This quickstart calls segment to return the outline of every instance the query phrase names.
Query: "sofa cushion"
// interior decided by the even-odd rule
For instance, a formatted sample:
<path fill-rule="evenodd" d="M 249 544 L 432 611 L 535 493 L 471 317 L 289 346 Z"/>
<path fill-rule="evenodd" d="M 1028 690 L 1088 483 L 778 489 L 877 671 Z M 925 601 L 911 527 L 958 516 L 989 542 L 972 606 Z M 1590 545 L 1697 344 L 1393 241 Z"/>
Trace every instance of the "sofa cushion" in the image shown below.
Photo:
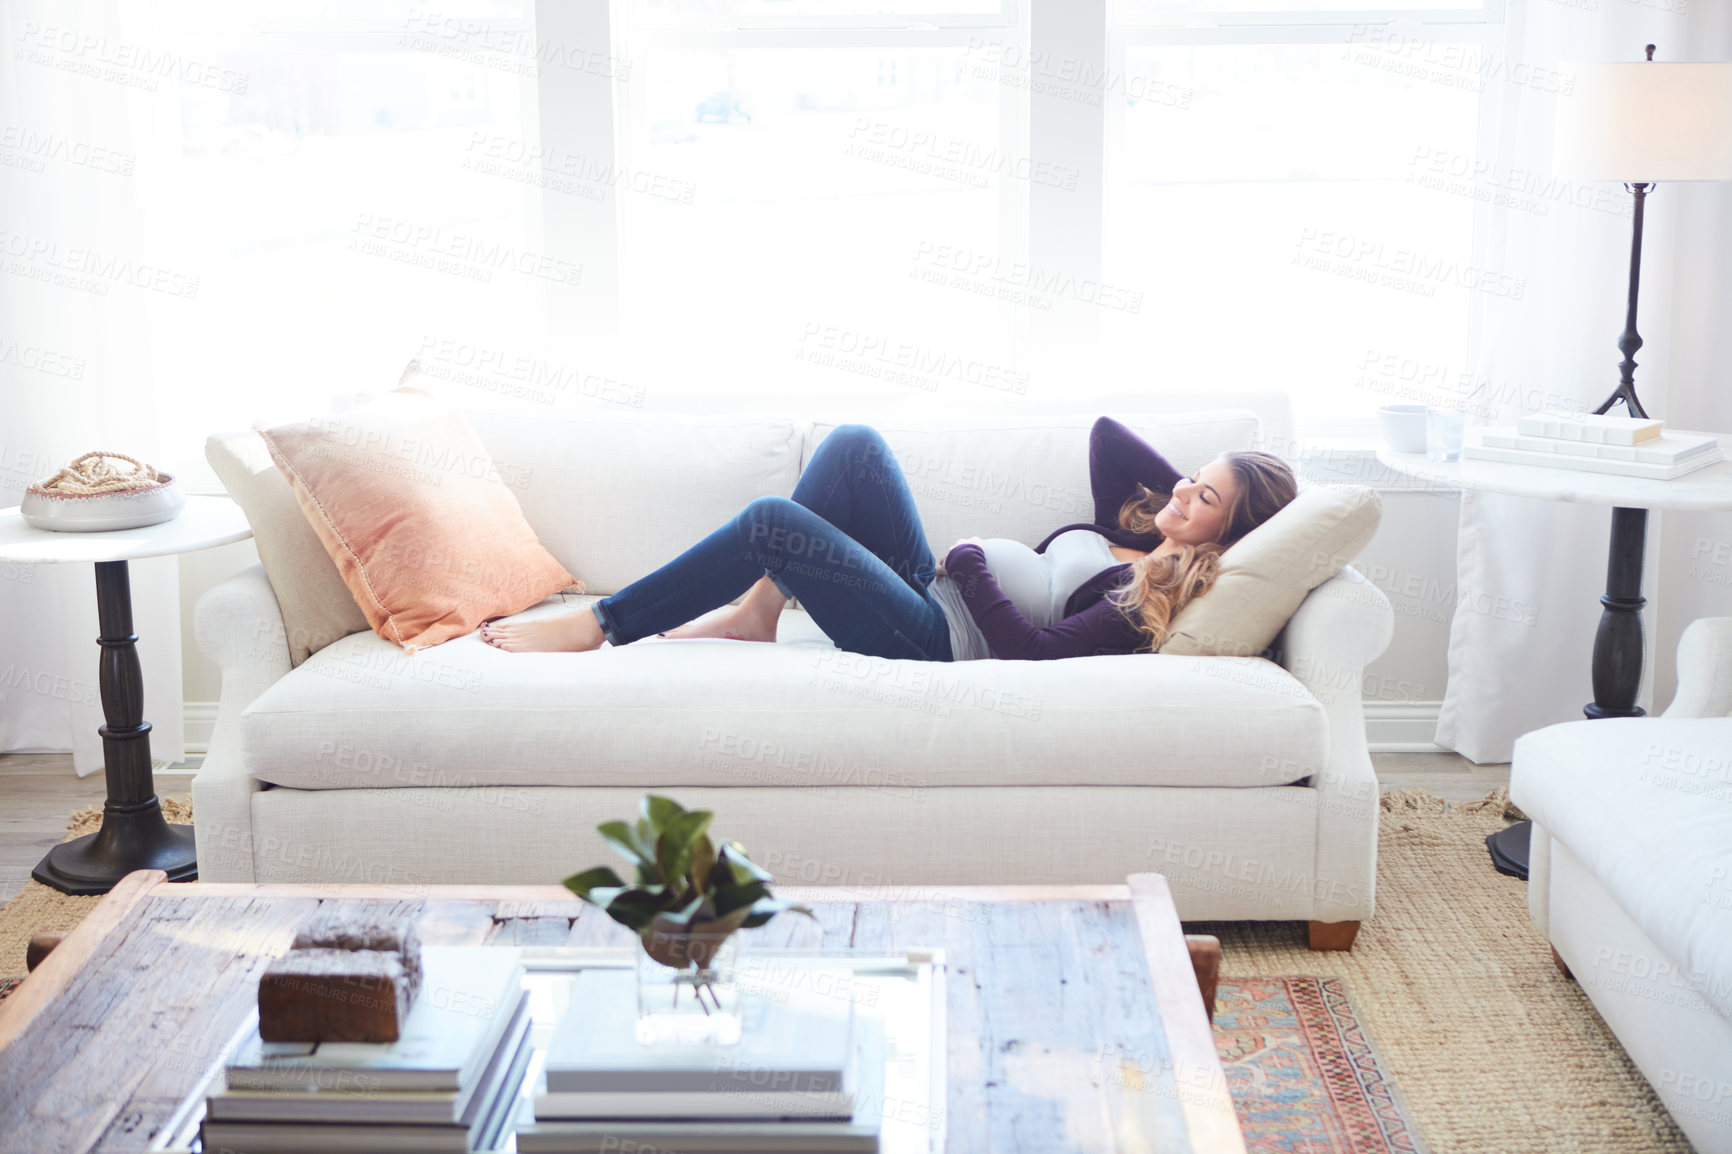
<path fill-rule="evenodd" d="M 468 408 L 464 411 L 499 467 L 522 478 L 514 490 L 525 517 L 547 549 L 596 596 L 613 593 L 678 556 L 759 496 L 791 496 L 800 472 L 805 423 L 790 416 L 605 412 L 557 413 Z"/>
<path fill-rule="evenodd" d="M 958 539 L 971 536 L 1009 538 L 1033 547 L 1061 525 L 1094 520 L 1088 457 L 1089 432 L 1100 413 L 1070 415 L 860 418 L 882 433 L 911 487 L 932 552 L 941 559 Z M 1225 450 L 1250 448 L 1259 428 L 1256 416 L 1245 409 L 1147 415 L 1112 414 L 1156 447 L 1180 470 L 1191 471 Z M 836 422 L 815 423 L 804 456 L 807 461 Z"/>
<path fill-rule="evenodd" d="M 786 611 L 778 643 L 651 639 L 585 654 L 504 652 L 469 635 L 410 657 L 370 633 L 354 634 L 320 651 L 267 689 L 240 716 L 250 773 L 262 782 L 307 789 L 440 785 L 817 786 L 912 790 L 921 786 L 1076 785 L 1266 786 L 1296 781 L 1320 770 L 1327 753 L 1325 709 L 1282 668 L 1257 658 L 1160 658 L 1145 654 L 1040 662 L 990 660 L 951 664 L 874 658 L 836 650 L 802 612 Z M 595 598 L 572 596 L 537 605 L 518 619 L 570 612 Z"/>
<path fill-rule="evenodd" d="M 1574 854 L 1668 958 L 1683 969 L 1677 980 L 1688 983 L 1724 1014 L 1732 1017 L 1732 796 L 1732 718 L 1620 718 L 1563 722 L 1522 735 L 1514 743 L 1510 798 Z"/>
<path fill-rule="evenodd" d="M 257 551 L 281 611 L 293 667 L 337 638 L 369 629 L 367 618 L 349 592 L 337 568 L 301 508 L 288 481 L 275 464 L 266 443 L 257 431 L 249 429 L 210 435 L 206 440 L 205 458 L 247 518 Z"/>
<path fill-rule="evenodd" d="M 575 584 L 575 579 L 538 543 L 506 481 L 459 410 L 429 390 L 404 386 L 336 416 L 258 430 L 356 603 L 377 635 L 412 653 L 474 631 L 485 619 L 517 612 Z"/>
<path fill-rule="evenodd" d="M 1217 580 L 1207 593 L 1189 603 L 1173 621 L 1170 634 L 1158 652 L 1173 655 L 1256 655 L 1267 650 L 1310 591 L 1342 570 L 1370 542 L 1380 522 L 1381 500 L 1376 491 L 1363 485 L 1315 485 L 1302 488 L 1290 503 L 1225 551 Z"/>

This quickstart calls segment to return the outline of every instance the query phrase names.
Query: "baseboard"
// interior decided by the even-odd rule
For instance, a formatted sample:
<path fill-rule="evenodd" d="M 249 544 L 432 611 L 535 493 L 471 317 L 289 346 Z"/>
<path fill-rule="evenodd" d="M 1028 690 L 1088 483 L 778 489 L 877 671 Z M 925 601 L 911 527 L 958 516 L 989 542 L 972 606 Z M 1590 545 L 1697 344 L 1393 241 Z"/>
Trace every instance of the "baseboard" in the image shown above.
<path fill-rule="evenodd" d="M 1364 706 L 1368 744 L 1372 753 L 1419 753 L 1448 752 L 1433 742 L 1441 702 L 1431 701 L 1398 703 L 1367 701 Z M 207 754 L 218 708 L 217 702 L 186 702 L 183 715 L 185 751 L 189 754 Z"/>
<path fill-rule="evenodd" d="M 1367 701 L 1363 703 L 1369 750 L 1373 753 L 1440 753 L 1449 751 L 1433 741 L 1441 707 L 1441 701 L 1395 702 Z"/>
<path fill-rule="evenodd" d="M 218 711 L 218 702 L 189 702 L 183 702 L 183 722 L 184 748 L 187 754 L 207 754 Z"/>

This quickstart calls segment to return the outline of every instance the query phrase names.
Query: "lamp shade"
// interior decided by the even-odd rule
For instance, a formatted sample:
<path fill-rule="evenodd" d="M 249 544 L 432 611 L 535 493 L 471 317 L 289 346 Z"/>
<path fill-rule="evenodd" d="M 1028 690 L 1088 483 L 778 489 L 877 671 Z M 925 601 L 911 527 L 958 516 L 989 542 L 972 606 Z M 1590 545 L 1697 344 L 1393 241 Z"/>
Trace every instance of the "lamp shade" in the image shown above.
<path fill-rule="evenodd" d="M 1642 62 L 1563 65 L 1565 83 L 1557 101 L 1554 174 L 1568 179 L 1645 183 L 1702 180 L 1732 180 L 1732 63 Z"/>

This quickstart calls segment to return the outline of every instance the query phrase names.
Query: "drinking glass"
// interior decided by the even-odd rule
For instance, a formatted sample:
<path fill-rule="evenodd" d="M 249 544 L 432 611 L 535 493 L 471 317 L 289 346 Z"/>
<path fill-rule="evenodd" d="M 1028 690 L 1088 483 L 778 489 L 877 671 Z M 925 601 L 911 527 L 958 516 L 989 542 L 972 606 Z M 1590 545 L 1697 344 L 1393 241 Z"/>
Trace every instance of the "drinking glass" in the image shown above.
<path fill-rule="evenodd" d="M 1431 406 L 1426 411 L 1426 451 L 1429 461 L 1452 462 L 1460 458 L 1464 437 L 1467 413 L 1462 409 Z"/>

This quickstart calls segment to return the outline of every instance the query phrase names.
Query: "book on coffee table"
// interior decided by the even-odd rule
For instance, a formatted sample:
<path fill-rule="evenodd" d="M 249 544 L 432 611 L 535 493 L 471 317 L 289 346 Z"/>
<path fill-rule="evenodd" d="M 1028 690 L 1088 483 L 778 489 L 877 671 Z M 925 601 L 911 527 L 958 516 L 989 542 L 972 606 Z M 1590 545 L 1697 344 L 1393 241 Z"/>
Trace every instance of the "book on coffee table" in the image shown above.
<path fill-rule="evenodd" d="M 636 977 L 633 971 L 596 969 L 582 973 L 573 987 L 569 1007 L 549 1043 L 545 1083 L 550 1106 L 569 1095 L 736 1095 L 742 1103 L 765 1093 L 796 1095 L 847 1095 L 855 1012 L 851 999 L 792 988 L 773 990 L 770 996 L 741 993 L 742 1039 L 731 1045 L 640 1044 L 636 1037 Z M 851 1101 L 842 1106 L 844 1114 L 851 1112 Z M 677 1099 L 668 1098 L 670 1112 Z"/>
<path fill-rule="evenodd" d="M 201 1128 L 204 1151 L 244 1151 L 248 1154 L 464 1154 L 501 1148 L 515 1123 L 520 1089 L 534 1054 L 526 1015 L 521 1026 L 500 1050 L 500 1060 L 488 1069 L 463 1118 L 447 1124 L 348 1119 L 313 1120 L 318 1114 L 297 1121 L 224 1120 L 206 1116 Z M 388 1107 L 381 1116 L 396 1112 Z"/>
<path fill-rule="evenodd" d="M 531 1040 L 532 1012 L 523 982 L 520 950 L 492 947 L 427 947 L 421 956 L 426 981 L 406 1020 L 402 1038 L 392 1043 L 263 1043 L 255 1026 L 212 1085 L 200 1131 L 205 1149 L 270 1154 L 304 1151 L 326 1154 L 374 1154 L 386 1151 L 463 1153 L 493 1147 L 514 1122 L 523 1082 L 535 1050 Z M 258 1080 L 276 1087 L 263 1089 L 247 1084 Z M 403 1084 L 429 1087 L 403 1090 Z"/>
<path fill-rule="evenodd" d="M 521 998 L 523 975 L 520 951 L 512 948 L 427 946 L 422 949 L 423 987 L 403 1024 L 402 1037 L 394 1043 L 264 1043 L 255 1031 L 243 1042 L 224 1072 L 228 1090 L 300 1091 L 335 1094 L 386 1091 L 445 1091 L 461 1093 L 469 1088 L 499 1044 Z"/>
<path fill-rule="evenodd" d="M 1484 446 L 1556 454 L 1561 465 L 1568 465 L 1580 458 L 1672 465 L 1718 449 L 1718 437 L 1707 435 L 1670 432 L 1629 445 L 1594 441 L 1526 435 L 1507 428 L 1487 428 L 1481 432 L 1480 441 Z"/>
<path fill-rule="evenodd" d="M 206 1119 L 227 1122 L 290 1122 L 294 1121 L 468 1125 L 475 1121 L 490 1094 L 496 1091 L 525 1042 L 532 1018 L 527 997 L 520 997 L 500 1042 L 479 1077 L 462 1091 L 386 1091 L 346 1092 L 283 1090 L 235 1090 L 219 1086 L 206 1101 Z"/>
<path fill-rule="evenodd" d="M 620 1150 L 673 1151 L 690 1154 L 878 1154 L 886 1105 L 886 1065 L 888 1058 L 885 1024 L 874 1016 L 858 1017 L 853 1040 L 857 1050 L 849 1066 L 859 1072 L 853 1108 L 847 1117 L 827 1121 L 797 1117 L 743 1119 L 706 1117 L 545 1119 L 538 1108 L 536 1122 L 518 1127 L 516 1142 L 519 1154 L 604 1154 Z"/>
<path fill-rule="evenodd" d="M 1462 447 L 1462 458 L 1662 480 L 1673 480 L 1724 460 L 1723 452 L 1717 447 L 1680 458 L 1669 464 L 1535 451 L 1527 449 L 1502 447 L 1488 443 L 1476 444 L 1469 443 Z"/>
<path fill-rule="evenodd" d="M 1664 430 L 1659 419 L 1568 411 L 1541 411 L 1520 415 L 1514 430 L 1521 435 L 1619 445 L 1633 445 L 1658 439 Z"/>

